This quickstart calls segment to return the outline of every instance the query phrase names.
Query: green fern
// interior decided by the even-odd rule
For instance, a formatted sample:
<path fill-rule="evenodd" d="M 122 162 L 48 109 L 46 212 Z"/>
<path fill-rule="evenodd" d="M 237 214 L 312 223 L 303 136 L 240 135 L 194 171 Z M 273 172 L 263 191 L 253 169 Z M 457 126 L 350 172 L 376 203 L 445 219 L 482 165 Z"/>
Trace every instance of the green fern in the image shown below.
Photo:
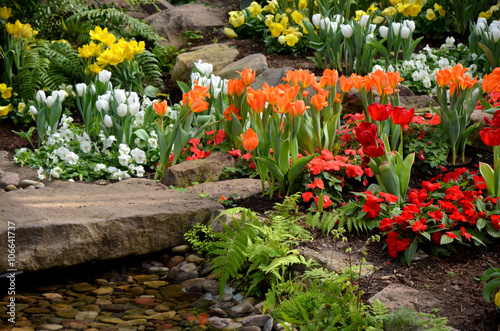
<path fill-rule="evenodd" d="M 46 76 L 50 66 L 50 60 L 43 55 L 44 51 L 48 46 L 48 43 L 44 40 L 36 40 L 28 44 L 27 50 L 25 51 L 22 66 L 18 67 L 17 80 L 19 87 L 19 93 L 24 100 L 34 99 L 36 91 L 44 87 L 43 79 L 48 80 L 52 79 Z"/>

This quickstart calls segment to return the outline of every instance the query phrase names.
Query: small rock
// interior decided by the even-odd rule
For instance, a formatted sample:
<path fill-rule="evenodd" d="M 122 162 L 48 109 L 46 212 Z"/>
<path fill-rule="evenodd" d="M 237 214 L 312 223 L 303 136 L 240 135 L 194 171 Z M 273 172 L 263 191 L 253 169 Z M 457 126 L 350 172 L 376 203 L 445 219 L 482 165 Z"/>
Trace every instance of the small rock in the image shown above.
<path fill-rule="evenodd" d="M 85 282 L 85 283 L 74 284 L 72 287 L 72 290 L 76 292 L 87 292 L 97 289 L 91 285 L 90 284 Z"/>
<path fill-rule="evenodd" d="M 46 308 L 34 307 L 32 308 L 28 308 L 24 310 L 24 313 L 35 314 L 49 314 L 51 311 L 48 309 Z"/>
<path fill-rule="evenodd" d="M 257 304 L 253 307 L 253 312 L 256 314 L 262 314 L 263 312 L 263 307 L 265 303 L 265 301 L 263 301 Z"/>
<path fill-rule="evenodd" d="M 90 322 L 94 321 L 98 316 L 100 314 L 96 311 L 81 311 L 76 314 L 74 318 L 77 320 L 84 320 Z"/>
<path fill-rule="evenodd" d="M 51 303 L 50 308 L 55 311 L 67 309 L 71 309 L 74 308 L 70 305 L 66 304 L 52 304 Z"/>
<path fill-rule="evenodd" d="M 223 317 L 221 318 L 227 317 L 227 313 L 223 310 L 218 308 L 213 308 L 215 309 L 211 309 L 207 314 L 210 316 L 212 316 Z"/>
<path fill-rule="evenodd" d="M 264 331 L 271 331 L 273 327 L 274 321 L 275 320 L 271 317 L 270 317 L 267 322 L 262 329 Z"/>
<path fill-rule="evenodd" d="M 55 324 L 43 324 L 39 326 L 39 329 L 44 330 L 54 331 L 59 330 L 65 327 L 61 326 L 63 325 Z"/>
<path fill-rule="evenodd" d="M 177 246 L 172 249 L 172 252 L 176 254 L 183 254 L 189 251 L 190 247 L 189 245 L 179 245 L 181 246 Z"/>
<path fill-rule="evenodd" d="M 244 326 L 239 330 L 242 331 L 261 331 L 263 330 L 259 327 L 255 326 Z"/>
<path fill-rule="evenodd" d="M 0 176 L 0 188 L 10 191 L 6 188 L 10 186 L 18 187 L 20 183 L 20 179 L 18 174 L 13 172 L 7 172 Z"/>
<path fill-rule="evenodd" d="M 167 268 L 171 269 L 176 266 L 180 263 L 184 261 L 186 259 L 182 256 L 175 256 L 171 258 L 170 258 L 169 262 L 168 260 Z"/>
<path fill-rule="evenodd" d="M 180 271 L 188 273 L 198 274 L 197 266 L 193 263 L 187 263 L 178 269 L 180 269 Z"/>
<path fill-rule="evenodd" d="M 139 296 L 143 294 L 145 290 L 143 287 L 139 286 L 134 286 L 136 287 L 131 287 L 128 291 L 130 294 L 135 296 Z"/>
<path fill-rule="evenodd" d="M 99 318 L 101 322 L 115 324 L 122 323 L 125 321 L 119 318 L 108 316 L 103 316 Z"/>
<path fill-rule="evenodd" d="M 49 300 L 53 300 L 62 299 L 62 295 L 58 293 L 43 293 L 42 296 L 47 299 Z"/>
<path fill-rule="evenodd" d="M 25 188 L 30 187 L 28 186 L 33 186 L 38 189 L 40 188 L 44 188 L 45 186 L 43 183 L 36 181 L 25 179 L 20 182 L 20 187 L 24 189 Z"/>
<path fill-rule="evenodd" d="M 135 299 L 135 303 L 139 305 L 153 306 L 157 304 L 157 302 L 156 304 L 152 298 L 140 297 L 139 297 Z"/>
<path fill-rule="evenodd" d="M 147 281 L 142 284 L 146 286 L 146 287 L 156 289 L 160 288 L 160 287 L 168 285 L 169 283 L 165 281 L 161 281 L 157 280 L 158 281 Z"/>
<path fill-rule="evenodd" d="M 154 307 L 154 311 L 159 312 L 166 312 L 174 309 L 176 304 L 170 303 L 165 302 L 164 304 L 159 304 Z"/>
<path fill-rule="evenodd" d="M 254 316 L 250 316 L 241 321 L 241 323 L 245 326 L 253 326 L 264 327 L 269 319 L 271 317 L 267 315 L 252 315 Z"/>
<path fill-rule="evenodd" d="M 102 304 L 100 307 L 102 311 L 119 312 L 123 312 L 128 310 L 137 308 L 136 306 L 129 304 Z"/>
<path fill-rule="evenodd" d="M 205 259 L 197 255 L 193 254 L 192 254 L 188 256 L 187 261 L 188 262 L 196 264 L 201 264 Z"/>
<path fill-rule="evenodd" d="M 163 298 L 178 298 L 183 297 L 185 293 L 179 285 L 167 285 L 169 286 L 162 287 L 159 289 L 161 294 Z"/>
<path fill-rule="evenodd" d="M 73 319 L 76 315 L 79 312 L 75 309 L 60 309 L 62 310 L 57 310 L 55 313 L 56 316 L 67 319 Z"/>
<path fill-rule="evenodd" d="M 167 311 L 169 312 L 165 312 L 149 316 L 148 319 L 155 320 L 169 320 L 173 319 L 176 314 L 176 312 L 174 311 Z"/>
<path fill-rule="evenodd" d="M 113 293 L 114 289 L 111 287 L 103 287 L 96 289 L 91 292 L 95 294 L 97 295 L 101 295 Z"/>
<path fill-rule="evenodd" d="M 248 302 L 243 302 L 233 307 L 228 310 L 228 312 L 231 316 L 236 317 L 245 316 L 251 313 L 252 312 L 253 306 Z"/>
<path fill-rule="evenodd" d="M 95 282 L 98 286 L 105 286 L 109 284 L 109 281 L 105 279 L 96 279 Z"/>
<path fill-rule="evenodd" d="M 274 328 L 275 331 L 280 331 L 285 330 L 285 327 L 282 325 L 285 324 L 288 328 L 289 329 L 295 330 L 293 329 L 291 324 L 287 322 L 283 322 L 285 323 L 278 323 Z"/>
<path fill-rule="evenodd" d="M 8 185 L 4 187 L 5 191 L 8 191 L 6 192 L 17 190 L 17 187 L 14 185 Z"/>
<path fill-rule="evenodd" d="M 159 276 L 157 275 L 136 275 L 133 277 L 137 282 L 138 284 L 142 284 L 147 281 L 154 281 L 158 280 Z"/>

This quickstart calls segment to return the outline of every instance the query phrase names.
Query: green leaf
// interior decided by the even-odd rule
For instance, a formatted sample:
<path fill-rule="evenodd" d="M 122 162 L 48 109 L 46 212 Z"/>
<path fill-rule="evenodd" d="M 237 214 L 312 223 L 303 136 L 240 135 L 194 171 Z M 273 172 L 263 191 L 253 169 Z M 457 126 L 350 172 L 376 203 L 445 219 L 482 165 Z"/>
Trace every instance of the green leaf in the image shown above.
<path fill-rule="evenodd" d="M 280 183 L 283 183 L 284 179 L 284 175 L 274 161 L 266 157 L 255 157 L 256 160 L 265 164 L 265 165 L 272 174 L 277 178 Z"/>
<path fill-rule="evenodd" d="M 494 188 L 495 190 L 494 171 L 489 164 L 485 164 L 487 163 L 480 162 L 480 172 L 482 176 L 483 176 L 487 187 L 488 193 L 490 195 L 495 195 Z"/>
<path fill-rule="evenodd" d="M 177 83 L 183 94 L 186 93 L 188 93 L 191 89 L 188 85 L 180 81 L 177 81 Z"/>
<path fill-rule="evenodd" d="M 494 279 L 487 283 L 483 289 L 483 292 L 482 292 L 484 300 L 490 303 L 490 298 L 493 293 L 493 292 L 495 289 L 500 287 L 500 279 Z"/>
<path fill-rule="evenodd" d="M 405 260 L 409 266 L 416 252 L 418 245 L 416 240 L 414 240 L 405 251 L 404 254 Z"/>
<path fill-rule="evenodd" d="M 452 243 L 455 240 L 451 238 L 446 235 L 444 235 L 441 237 L 440 244 L 443 245 L 444 245 Z"/>

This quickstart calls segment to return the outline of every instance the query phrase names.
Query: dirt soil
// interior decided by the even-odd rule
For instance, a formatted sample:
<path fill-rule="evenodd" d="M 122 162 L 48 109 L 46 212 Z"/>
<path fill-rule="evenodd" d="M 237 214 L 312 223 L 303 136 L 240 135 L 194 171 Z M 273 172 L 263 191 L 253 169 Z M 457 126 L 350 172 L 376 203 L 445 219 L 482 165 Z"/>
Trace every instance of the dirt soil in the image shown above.
<path fill-rule="evenodd" d="M 482 247 L 462 248 L 458 253 L 448 257 L 435 257 L 431 255 L 423 260 L 413 262 L 410 267 L 404 266 L 397 260 L 391 260 L 381 242 L 368 245 L 368 260 L 383 266 L 370 277 L 362 280 L 359 284 L 361 290 L 365 293 L 362 298 L 366 300 L 373 295 L 391 283 L 402 284 L 438 295 L 444 303 L 438 312 L 433 312 L 439 317 L 448 317 L 448 325 L 462 331 L 495 331 L 500 330 L 500 313 L 496 311 L 494 305 L 486 303 L 482 297 L 482 284 L 477 280 L 483 272 L 491 266 L 500 267 L 500 242 L 492 243 L 486 248 Z M 213 43 L 215 37 L 220 42 L 231 41 L 240 52 L 238 59 L 250 54 L 261 53 L 267 56 L 269 67 L 276 68 L 287 66 L 298 69 L 307 69 L 319 75 L 311 61 L 307 59 L 312 53 L 297 56 L 282 54 L 267 54 L 262 40 L 228 40 L 219 30 L 206 35 L 202 42 L 196 45 Z M 0 123 L 0 150 L 6 150 L 12 153 L 17 148 L 30 146 L 25 140 L 12 133 L 12 129 L 18 132 L 21 128 L 6 120 Z M 271 202 L 266 198 L 259 197 L 242 200 L 239 204 L 259 212 L 263 212 L 272 208 L 275 201 Z M 240 2 L 233 0 L 204 0 L 228 10 L 235 10 Z M 489 161 L 484 157 L 491 158 L 491 154 L 483 151 L 476 151 L 469 148 L 469 156 L 474 158 L 469 166 L 471 170 L 477 170 L 476 164 L 479 160 L 476 153 L 484 154 L 480 161 Z M 366 234 L 360 235 L 352 234 L 350 242 L 354 250 L 359 249 L 366 238 Z M 423 179 L 428 179 L 429 175 L 417 172 L 412 175 L 413 179 L 411 186 L 416 186 Z M 319 245 L 332 240 L 317 232 L 315 245 Z M 171 97 L 177 93 L 173 91 L 166 91 L 172 93 Z M 425 39 L 422 44 L 426 44 Z"/>

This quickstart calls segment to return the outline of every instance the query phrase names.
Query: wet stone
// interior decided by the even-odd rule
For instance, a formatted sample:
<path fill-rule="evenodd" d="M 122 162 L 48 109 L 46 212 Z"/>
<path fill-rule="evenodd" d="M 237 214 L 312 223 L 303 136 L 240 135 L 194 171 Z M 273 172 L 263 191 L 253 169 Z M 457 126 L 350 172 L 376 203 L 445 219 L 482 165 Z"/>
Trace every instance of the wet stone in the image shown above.
<path fill-rule="evenodd" d="M 170 312 L 165 312 L 157 314 L 151 315 L 147 318 L 149 319 L 154 320 L 171 320 L 176 314 L 176 312 L 174 311 L 168 311 Z"/>
<path fill-rule="evenodd" d="M 94 282 L 99 286 L 105 286 L 109 284 L 109 281 L 105 279 L 95 279 Z"/>
<path fill-rule="evenodd" d="M 132 287 L 127 291 L 131 294 L 135 296 L 138 296 L 143 294 L 144 292 L 144 288 L 139 286 L 134 286 L 136 287 Z"/>
<path fill-rule="evenodd" d="M 248 302 L 242 302 L 236 306 L 229 309 L 228 308 L 228 313 L 232 316 L 237 317 L 244 316 L 250 314 L 252 311 L 253 306 Z"/>
<path fill-rule="evenodd" d="M 55 331 L 65 328 L 61 325 L 57 324 L 43 324 L 39 326 L 39 329 L 44 330 Z"/>
<path fill-rule="evenodd" d="M 168 285 L 168 282 L 164 281 L 157 280 L 155 281 L 147 281 L 143 283 L 143 285 L 149 288 L 158 289 L 160 287 Z"/>
<path fill-rule="evenodd" d="M 162 304 L 159 304 L 154 307 L 154 311 L 159 312 L 164 312 L 169 311 L 174 309 L 176 305 L 173 303 L 166 303 Z"/>
<path fill-rule="evenodd" d="M 78 312 L 76 309 L 60 309 L 62 310 L 57 310 L 55 313 L 55 315 L 62 318 L 71 319 L 75 317 Z"/>
<path fill-rule="evenodd" d="M 219 308 L 212 308 L 207 314 L 211 316 L 224 317 L 222 318 L 227 317 L 227 313 L 223 310 Z"/>
<path fill-rule="evenodd" d="M 244 326 L 255 326 L 262 327 L 266 324 L 270 317 L 271 316 L 265 315 L 252 315 L 254 316 L 250 316 L 241 321 Z"/>
<path fill-rule="evenodd" d="M 124 297 L 120 298 L 117 298 L 113 300 L 113 303 L 120 304 L 125 304 L 132 303 L 134 300 L 135 299 Z"/>
<path fill-rule="evenodd" d="M 47 314 L 51 312 L 49 309 L 41 307 L 34 307 L 32 308 L 28 308 L 24 309 L 24 313 L 35 314 Z"/>
<path fill-rule="evenodd" d="M 145 282 L 150 281 L 154 281 L 158 280 L 159 277 L 160 276 L 152 274 L 154 275 L 137 275 L 133 276 L 133 277 L 138 284 L 142 284 Z"/>
<path fill-rule="evenodd" d="M 75 302 L 82 302 L 87 304 L 91 304 L 95 302 L 96 302 L 96 298 L 92 296 L 82 295 L 81 295 L 75 299 Z"/>
<path fill-rule="evenodd" d="M 179 285 L 170 285 L 163 287 L 159 289 L 161 294 L 163 298 L 179 298 L 183 296 L 184 296 L 185 292 L 183 291 Z"/>
<path fill-rule="evenodd" d="M 263 330 L 259 327 L 255 326 L 244 326 L 238 331 L 261 331 Z"/>
<path fill-rule="evenodd" d="M 58 293 L 43 293 L 42 296 L 47 299 L 50 300 L 62 300 L 62 295 Z"/>
<path fill-rule="evenodd" d="M 66 309 L 73 309 L 73 307 L 69 305 L 65 304 L 52 304 L 51 306 L 50 304 L 50 308 L 55 311 Z"/>
<path fill-rule="evenodd" d="M 124 322 L 122 319 L 114 317 L 108 316 L 103 316 L 99 318 L 101 322 L 107 323 L 116 324 Z"/>
<path fill-rule="evenodd" d="M 88 292 L 96 289 L 96 288 L 88 283 L 84 282 L 84 283 L 75 284 L 72 286 L 72 290 L 75 292 Z"/>
<path fill-rule="evenodd" d="M 81 307 L 81 310 L 84 311 L 95 311 L 100 312 L 101 310 L 98 305 L 92 304 L 88 305 L 86 305 Z"/>
<path fill-rule="evenodd" d="M 187 261 L 187 262 L 197 264 L 201 264 L 205 259 L 197 255 L 193 254 L 192 254 L 188 256 Z"/>
<path fill-rule="evenodd" d="M 75 316 L 75 319 L 80 320 L 85 320 L 90 322 L 95 320 L 98 316 L 100 314 L 96 311 L 80 311 L 82 312 L 78 312 Z"/>
<path fill-rule="evenodd" d="M 171 269 L 176 266 L 180 263 L 184 261 L 186 259 L 182 256 L 173 256 L 169 261 L 166 267 L 170 269 Z"/>
<path fill-rule="evenodd" d="M 103 295 L 113 293 L 114 289 L 111 287 L 103 287 L 96 289 L 91 292 L 97 295 Z"/>
<path fill-rule="evenodd" d="M 69 319 L 65 319 L 67 320 L 62 320 L 61 323 L 65 328 L 72 329 L 80 330 L 87 329 L 88 322 L 83 320 Z"/>
<path fill-rule="evenodd" d="M 157 304 L 157 303 L 154 302 L 154 299 L 145 297 L 137 297 L 134 302 L 138 305 L 149 306 L 153 306 Z"/>
<path fill-rule="evenodd" d="M 135 309 L 137 307 L 136 306 L 129 304 L 104 304 L 100 306 L 102 311 L 119 312 L 123 312 L 131 309 Z"/>
<path fill-rule="evenodd" d="M 172 252 L 176 254 L 183 254 L 189 251 L 190 248 L 189 245 L 179 245 L 181 246 L 177 246 L 172 249 Z"/>

